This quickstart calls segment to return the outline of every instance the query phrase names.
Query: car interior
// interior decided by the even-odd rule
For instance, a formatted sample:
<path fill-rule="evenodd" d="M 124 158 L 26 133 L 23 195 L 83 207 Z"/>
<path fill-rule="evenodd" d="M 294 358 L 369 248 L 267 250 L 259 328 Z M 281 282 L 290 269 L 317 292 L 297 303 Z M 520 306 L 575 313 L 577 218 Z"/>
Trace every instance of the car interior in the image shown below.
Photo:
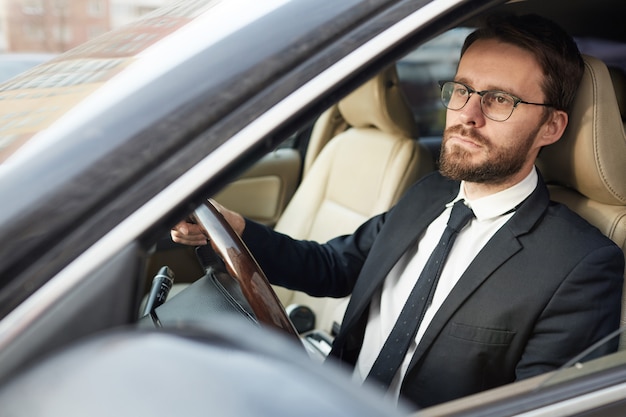
<path fill-rule="evenodd" d="M 417 128 L 412 113 L 404 96 L 401 92 L 395 67 L 390 67 L 339 102 L 337 108 L 348 128 L 332 138 L 315 159 L 295 194 L 286 207 L 274 229 L 295 238 L 323 242 L 341 234 L 349 234 L 367 219 L 390 208 L 413 182 L 426 173 L 434 169 L 434 160 L 428 149 L 418 141 L 413 139 L 417 134 Z M 341 301 L 309 297 L 302 293 L 289 291 L 277 287 L 276 291 L 285 306 L 315 306 L 318 326 L 332 334 L 333 323 L 340 323 L 342 309 L 336 307 Z"/>
<path fill-rule="evenodd" d="M 351 233 L 365 220 L 390 208 L 414 181 L 436 168 L 440 136 L 421 138 L 408 92 L 412 91 L 410 84 L 397 76 L 403 60 L 390 66 L 321 114 L 309 128 L 296 133 L 284 146 L 272 152 L 214 197 L 217 202 L 294 238 L 323 242 L 338 235 Z M 623 127 L 626 93 L 624 72 L 614 65 L 610 70 L 600 59 L 585 55 L 585 75 L 577 97 L 568 128 L 562 140 L 542 151 L 538 166 L 550 188 L 553 200 L 564 203 L 597 227 L 626 251 L 626 172 L 622 164 L 626 157 L 626 138 Z M 274 286 L 275 291 L 299 333 L 308 338 L 325 354 L 338 330 L 348 299 L 320 298 Z M 151 275 L 165 265 L 171 266 L 177 278 L 169 297 L 174 297 L 191 282 L 204 275 L 206 270 L 198 265 L 194 249 L 173 244 L 166 240 L 151 260 Z M 294 138 L 303 133 L 309 135 L 303 159 L 293 144 Z"/>

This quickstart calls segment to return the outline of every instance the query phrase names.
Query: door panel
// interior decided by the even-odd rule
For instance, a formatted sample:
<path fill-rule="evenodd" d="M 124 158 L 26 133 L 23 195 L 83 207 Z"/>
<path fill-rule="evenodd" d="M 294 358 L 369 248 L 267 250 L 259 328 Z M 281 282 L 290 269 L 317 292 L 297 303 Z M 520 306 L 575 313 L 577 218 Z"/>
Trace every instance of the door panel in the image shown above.
<path fill-rule="evenodd" d="M 300 154 L 297 150 L 289 148 L 283 148 L 272 152 L 260 160 L 240 177 L 219 193 L 214 196 L 215 200 L 226 207 L 240 213 L 250 219 L 273 227 L 295 191 L 300 180 L 302 163 Z"/>

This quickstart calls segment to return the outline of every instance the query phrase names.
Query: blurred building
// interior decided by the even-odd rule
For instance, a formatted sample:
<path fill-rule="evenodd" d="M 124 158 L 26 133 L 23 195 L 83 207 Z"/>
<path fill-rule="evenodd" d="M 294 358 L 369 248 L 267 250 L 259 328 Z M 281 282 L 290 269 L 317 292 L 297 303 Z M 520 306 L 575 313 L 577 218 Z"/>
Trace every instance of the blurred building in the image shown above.
<path fill-rule="evenodd" d="M 79 45 L 108 31 L 132 21 L 164 4 L 170 0 L 0 0 L 0 52 L 37 52 L 60 53 Z"/>
<path fill-rule="evenodd" d="M 116 28 L 131 22 L 172 0 L 109 0 L 111 12 L 110 14 L 111 20 L 111 27 Z"/>

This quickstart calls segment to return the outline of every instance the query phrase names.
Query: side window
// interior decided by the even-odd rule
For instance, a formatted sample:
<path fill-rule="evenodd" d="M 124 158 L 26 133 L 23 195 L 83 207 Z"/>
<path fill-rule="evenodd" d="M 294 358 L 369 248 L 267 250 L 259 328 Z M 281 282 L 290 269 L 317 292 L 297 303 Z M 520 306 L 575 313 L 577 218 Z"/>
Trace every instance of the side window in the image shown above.
<path fill-rule="evenodd" d="M 579 48 L 581 53 L 595 57 L 601 60 L 610 68 L 617 68 L 626 73 L 626 44 L 610 40 L 594 38 L 579 37 L 575 39 Z"/>
<path fill-rule="evenodd" d="M 457 67 L 461 49 L 465 38 L 472 30 L 471 28 L 455 28 L 425 43 L 408 54 L 397 62 L 397 69 L 402 87 L 409 101 L 419 128 L 419 138 L 436 137 L 442 137 L 445 122 L 445 111 L 440 101 L 440 95 L 438 81 L 453 78 Z"/>
<path fill-rule="evenodd" d="M 445 110 L 441 103 L 438 81 L 454 77 L 457 67 L 461 49 L 465 38 L 473 29 L 469 28 L 455 28 L 423 44 L 405 56 L 396 63 L 397 70 L 401 86 L 409 102 L 419 129 L 419 139 L 437 144 L 442 136 L 445 124 Z M 304 158 L 313 123 L 297 132 L 282 143 L 278 148 L 296 148 L 300 150 Z"/>

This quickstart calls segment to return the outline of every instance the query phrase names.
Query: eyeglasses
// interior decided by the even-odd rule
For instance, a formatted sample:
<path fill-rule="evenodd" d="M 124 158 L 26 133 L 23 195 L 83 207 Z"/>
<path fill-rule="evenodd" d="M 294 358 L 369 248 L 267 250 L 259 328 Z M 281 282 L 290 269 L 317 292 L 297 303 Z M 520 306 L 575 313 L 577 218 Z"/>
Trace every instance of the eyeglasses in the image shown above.
<path fill-rule="evenodd" d="M 447 109 L 454 110 L 460 110 L 467 104 L 472 94 L 477 93 L 481 98 L 480 102 L 482 113 L 489 119 L 500 122 L 505 121 L 511 116 L 515 108 L 521 103 L 525 104 L 552 107 L 550 104 L 540 103 L 535 103 L 524 101 L 517 97 L 505 92 L 496 90 L 491 90 L 477 91 L 462 83 L 453 81 L 440 81 L 439 85 L 441 89 L 441 98 L 444 105 Z"/>

